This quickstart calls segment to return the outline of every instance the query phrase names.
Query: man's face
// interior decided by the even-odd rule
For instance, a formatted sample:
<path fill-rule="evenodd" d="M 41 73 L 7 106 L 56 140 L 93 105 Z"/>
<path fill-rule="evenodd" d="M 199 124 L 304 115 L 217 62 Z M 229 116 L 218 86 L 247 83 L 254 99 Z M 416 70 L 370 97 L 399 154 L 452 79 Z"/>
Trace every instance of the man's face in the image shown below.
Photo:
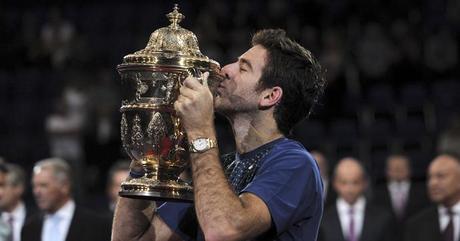
<path fill-rule="evenodd" d="M 387 164 L 387 177 L 389 181 L 405 181 L 410 179 L 410 171 L 409 162 L 405 157 L 399 156 L 389 157 Z"/>
<path fill-rule="evenodd" d="M 216 110 L 222 113 L 247 112 L 258 110 L 259 104 L 259 94 L 257 90 L 257 85 L 262 74 L 263 69 L 265 65 L 267 56 L 267 50 L 260 45 L 256 45 L 239 57 L 238 61 L 227 65 L 222 68 L 222 74 L 226 76 L 223 82 L 218 86 L 217 93 L 215 100 L 215 106 Z"/>
<path fill-rule="evenodd" d="M 355 203 L 359 197 L 363 194 L 367 186 L 367 182 L 366 182 L 362 168 L 358 164 L 353 161 L 348 160 L 344 160 L 339 163 L 336 170 L 334 180 L 334 187 L 341 198 L 351 205 Z"/>
<path fill-rule="evenodd" d="M 460 165 L 458 161 L 451 157 L 447 155 L 442 155 L 435 158 L 429 167 L 429 176 L 428 185 L 429 195 L 432 201 L 438 203 L 448 206 L 450 206 L 454 204 L 460 200 Z"/>
<path fill-rule="evenodd" d="M 110 185 L 108 188 L 108 195 L 111 202 L 116 203 L 117 199 L 118 201 L 119 196 L 118 194 L 120 190 L 121 184 L 127 178 L 129 174 L 129 171 L 127 170 L 119 170 L 121 171 L 116 171 L 112 177 L 111 182 L 110 180 Z"/>
<path fill-rule="evenodd" d="M 10 212 L 15 208 L 20 201 L 23 193 L 24 189 L 22 185 L 13 185 L 9 179 L 11 174 L 7 174 L 5 182 L 4 189 L 5 190 L 4 194 L 0 196 L 0 209 L 3 210 Z"/>
<path fill-rule="evenodd" d="M 43 168 L 35 172 L 34 172 L 32 180 L 33 192 L 37 205 L 39 209 L 48 213 L 53 213 L 63 206 L 70 197 L 70 188 L 68 183 L 60 181 L 54 176 L 51 169 L 43 169 Z"/>

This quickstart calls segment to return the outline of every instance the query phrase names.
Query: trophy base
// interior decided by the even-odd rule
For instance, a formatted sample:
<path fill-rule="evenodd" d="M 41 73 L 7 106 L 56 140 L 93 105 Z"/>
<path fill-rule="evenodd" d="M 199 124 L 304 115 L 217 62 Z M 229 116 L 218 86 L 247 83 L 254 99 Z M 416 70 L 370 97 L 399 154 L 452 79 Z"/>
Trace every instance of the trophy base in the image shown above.
<path fill-rule="evenodd" d="M 123 182 L 119 194 L 122 197 L 138 199 L 145 199 L 157 201 L 187 202 L 193 202 L 193 190 L 191 186 L 187 183 L 180 180 L 178 181 L 168 181 L 164 182 L 157 180 L 153 180 L 142 177 L 143 178 L 132 179 L 128 181 Z"/>

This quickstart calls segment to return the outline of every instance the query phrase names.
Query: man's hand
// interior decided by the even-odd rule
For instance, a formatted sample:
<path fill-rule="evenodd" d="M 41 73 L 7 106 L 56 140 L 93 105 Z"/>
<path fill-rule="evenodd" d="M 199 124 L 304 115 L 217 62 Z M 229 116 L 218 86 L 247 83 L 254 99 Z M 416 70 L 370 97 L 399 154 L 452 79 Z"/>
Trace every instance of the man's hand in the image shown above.
<path fill-rule="evenodd" d="M 190 76 L 185 79 L 181 88 L 179 96 L 177 100 L 174 104 L 174 108 L 181 119 L 183 127 L 189 139 L 193 139 L 199 137 L 205 137 L 214 136 L 214 117 L 213 96 L 208 85 L 208 79 L 209 73 L 207 71 L 202 75 L 203 81 L 202 85 L 197 78 Z"/>

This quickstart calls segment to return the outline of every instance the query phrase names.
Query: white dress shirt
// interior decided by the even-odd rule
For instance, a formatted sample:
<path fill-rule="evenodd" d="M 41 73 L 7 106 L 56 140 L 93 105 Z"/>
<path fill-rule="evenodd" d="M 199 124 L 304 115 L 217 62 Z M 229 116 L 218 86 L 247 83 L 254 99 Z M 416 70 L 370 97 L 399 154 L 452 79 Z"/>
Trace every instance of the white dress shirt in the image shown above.
<path fill-rule="evenodd" d="M 354 227 L 354 233 L 358 241 L 360 238 L 363 226 L 365 210 L 366 200 L 364 197 L 359 197 L 355 204 L 351 205 L 341 198 L 338 198 L 336 203 L 340 222 L 343 234 L 345 239 L 349 238 L 350 216 L 350 209 L 353 208 L 354 212 L 353 211 Z"/>
<path fill-rule="evenodd" d="M 408 200 L 410 187 L 410 182 L 408 181 L 396 182 L 397 181 L 392 181 L 388 183 L 388 188 L 392 204 L 393 209 L 397 212 L 395 213 L 401 212 L 404 210 Z M 399 206 L 401 202 L 404 202 L 404 206 L 401 207 Z M 404 209 L 402 210 L 398 210 L 399 208 Z"/>
<path fill-rule="evenodd" d="M 52 235 L 58 231 L 59 235 L 59 241 L 65 241 L 74 213 L 75 209 L 75 203 L 73 200 L 69 200 L 66 204 L 53 214 L 49 214 L 45 215 L 44 222 L 42 229 L 42 240 L 49 240 Z M 54 230 L 53 223 L 53 219 L 57 217 L 59 218 L 58 230 Z"/>
<path fill-rule="evenodd" d="M 453 219 L 454 240 L 459 240 L 460 232 L 460 201 L 453 206 L 452 205 Z M 439 221 L 441 233 L 444 231 L 447 226 L 449 222 L 449 217 L 447 213 L 447 209 L 444 205 L 439 205 L 438 208 L 439 217 Z"/>
<path fill-rule="evenodd" d="M 16 208 L 11 212 L 3 212 L 1 215 L 2 221 L 3 219 L 4 223 L 9 224 L 9 220 L 11 216 L 13 219 L 12 227 L 13 237 L 13 241 L 20 241 L 21 239 L 21 230 L 23 226 L 26 216 L 26 211 L 25 206 L 23 202 L 20 202 Z"/>

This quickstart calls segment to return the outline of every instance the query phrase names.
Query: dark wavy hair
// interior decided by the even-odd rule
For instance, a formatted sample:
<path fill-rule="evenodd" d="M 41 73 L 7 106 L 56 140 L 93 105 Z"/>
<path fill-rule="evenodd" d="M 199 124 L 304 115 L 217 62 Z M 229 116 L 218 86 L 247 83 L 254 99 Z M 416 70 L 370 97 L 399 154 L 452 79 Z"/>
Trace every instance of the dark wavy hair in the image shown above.
<path fill-rule="evenodd" d="M 312 54 L 298 43 L 287 37 L 285 31 L 280 29 L 265 29 L 257 32 L 252 39 L 252 46 L 259 45 L 263 46 L 267 51 L 267 61 L 262 73 L 259 83 L 258 89 L 260 90 L 277 86 L 281 87 L 283 91 L 283 95 L 280 102 L 275 106 L 274 115 L 278 128 L 283 134 L 288 135 L 296 124 L 309 116 L 321 95 L 323 94 L 326 84 L 321 66 Z"/>

